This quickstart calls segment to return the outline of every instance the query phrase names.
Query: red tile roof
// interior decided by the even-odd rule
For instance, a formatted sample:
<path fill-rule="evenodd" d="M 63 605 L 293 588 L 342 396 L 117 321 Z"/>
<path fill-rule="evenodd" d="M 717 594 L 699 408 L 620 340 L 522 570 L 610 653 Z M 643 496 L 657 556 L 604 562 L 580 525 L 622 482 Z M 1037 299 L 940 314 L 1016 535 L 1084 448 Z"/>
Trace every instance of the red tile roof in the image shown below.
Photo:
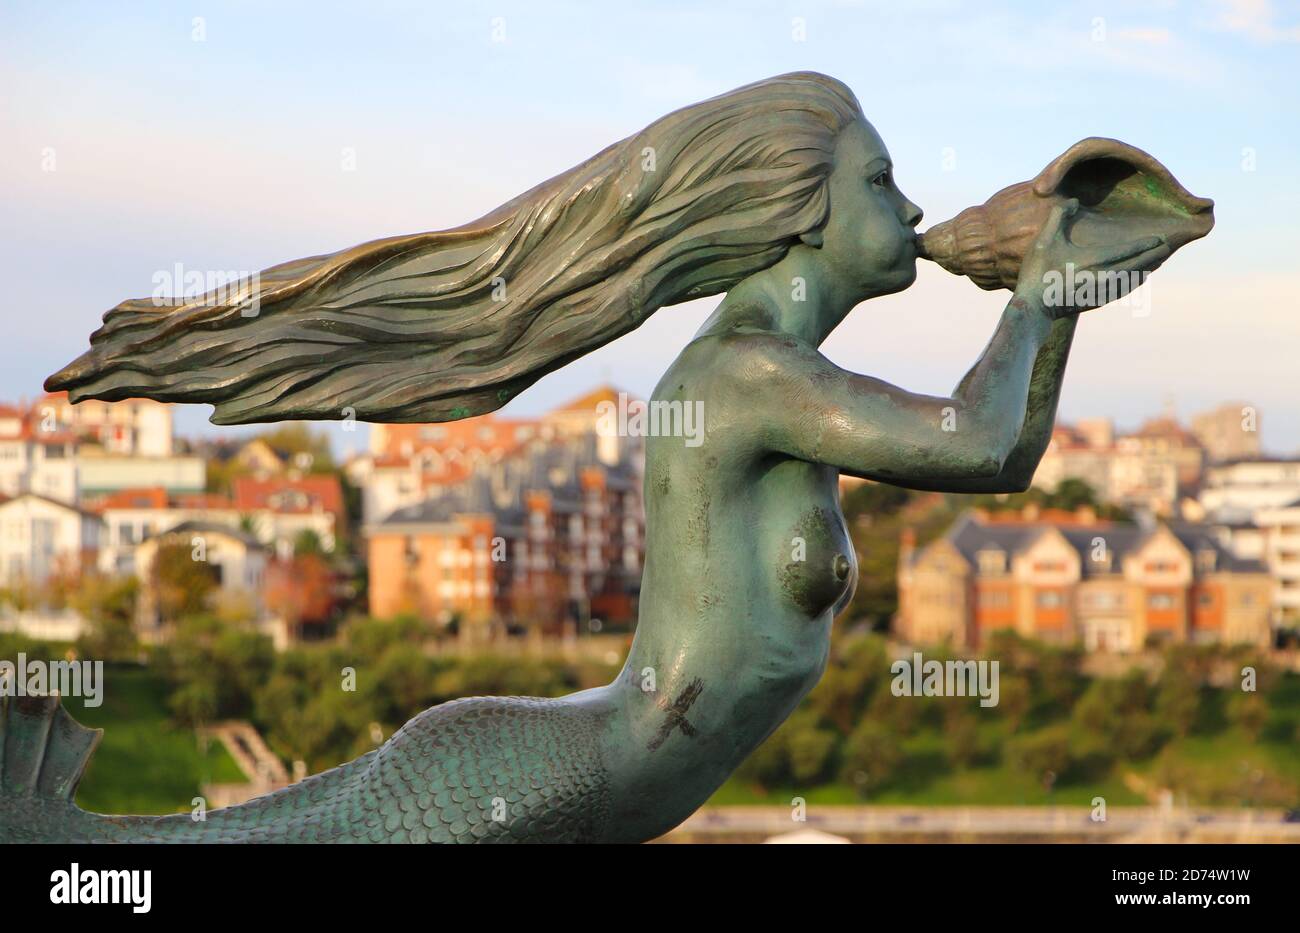
<path fill-rule="evenodd" d="M 152 487 L 121 489 L 107 494 L 96 500 L 93 507 L 95 511 L 100 512 L 110 509 L 166 509 L 169 505 L 167 493 L 164 487 Z"/>
<path fill-rule="evenodd" d="M 267 509 L 278 512 L 308 512 L 320 510 L 331 512 L 342 520 L 344 512 L 342 492 L 338 477 L 331 474 L 310 474 L 298 478 L 276 477 L 262 479 L 248 476 L 238 477 L 234 480 L 234 505 L 241 512 Z M 300 494 L 307 502 L 305 507 L 291 504 L 295 493 Z"/>

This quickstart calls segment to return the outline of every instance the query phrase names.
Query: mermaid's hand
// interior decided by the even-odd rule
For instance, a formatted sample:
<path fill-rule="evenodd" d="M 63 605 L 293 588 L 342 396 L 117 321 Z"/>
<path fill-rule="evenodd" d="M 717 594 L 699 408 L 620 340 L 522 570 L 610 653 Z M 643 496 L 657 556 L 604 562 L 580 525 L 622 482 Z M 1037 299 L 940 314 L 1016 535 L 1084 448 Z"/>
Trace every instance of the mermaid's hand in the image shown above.
<path fill-rule="evenodd" d="M 1141 284 L 1147 273 L 1157 267 L 1171 252 L 1163 237 L 1148 236 L 1119 245 L 1086 248 L 1071 241 L 1070 231 L 1080 203 L 1075 199 L 1069 199 L 1055 206 L 1021 265 L 1015 296 L 1043 309 L 1050 318 L 1057 319 L 1091 308 L 1096 308 L 1125 295 Z"/>

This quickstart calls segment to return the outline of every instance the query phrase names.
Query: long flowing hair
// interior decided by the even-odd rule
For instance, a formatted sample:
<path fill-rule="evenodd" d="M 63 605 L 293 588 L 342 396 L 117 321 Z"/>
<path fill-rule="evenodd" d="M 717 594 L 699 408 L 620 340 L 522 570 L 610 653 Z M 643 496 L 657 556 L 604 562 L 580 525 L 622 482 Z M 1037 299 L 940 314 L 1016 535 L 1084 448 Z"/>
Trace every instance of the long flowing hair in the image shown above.
<path fill-rule="evenodd" d="M 449 421 L 495 410 L 545 374 L 637 327 L 659 307 L 725 291 L 746 277 L 779 261 L 799 237 L 819 230 L 829 213 L 827 182 L 838 132 L 863 114 L 847 86 L 819 73 L 793 73 L 749 85 L 674 112 L 471 223 L 453 229 L 377 240 L 339 252 L 274 266 L 231 294 L 207 295 L 162 308 L 155 299 L 128 300 L 106 313 L 88 352 L 46 381 L 47 390 L 68 389 L 70 400 L 148 397 L 164 401 L 213 403 L 213 423 L 232 424 L 308 418 L 398 422 Z"/>

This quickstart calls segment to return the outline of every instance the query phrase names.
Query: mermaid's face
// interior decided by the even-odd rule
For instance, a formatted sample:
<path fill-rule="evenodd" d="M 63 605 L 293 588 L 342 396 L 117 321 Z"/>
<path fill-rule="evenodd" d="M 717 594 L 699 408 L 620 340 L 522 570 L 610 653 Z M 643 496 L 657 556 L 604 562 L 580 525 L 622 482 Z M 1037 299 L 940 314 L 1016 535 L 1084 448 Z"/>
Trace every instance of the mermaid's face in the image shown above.
<path fill-rule="evenodd" d="M 886 148 L 876 131 L 864 120 L 845 127 L 837 141 L 834 168 L 829 179 L 830 213 L 822 234 L 821 255 L 829 271 L 848 292 L 862 299 L 898 291 L 908 287 L 916 279 L 916 229 L 923 211 L 905 197 L 894 182 L 893 167 Z"/>

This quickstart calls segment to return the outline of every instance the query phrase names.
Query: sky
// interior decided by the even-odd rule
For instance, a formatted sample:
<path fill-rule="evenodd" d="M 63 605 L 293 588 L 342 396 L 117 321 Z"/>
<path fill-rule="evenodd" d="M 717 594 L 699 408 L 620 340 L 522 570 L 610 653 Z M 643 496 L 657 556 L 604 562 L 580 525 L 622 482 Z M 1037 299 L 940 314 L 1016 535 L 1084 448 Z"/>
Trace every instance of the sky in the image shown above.
<path fill-rule="evenodd" d="M 1178 253 L 1148 282 L 1147 314 L 1116 306 L 1086 313 L 1080 325 L 1061 401 L 1061 419 L 1106 415 L 1128 428 L 1168 410 L 1185 417 L 1228 400 L 1257 406 L 1266 450 L 1300 453 L 1300 3 L 1262 0 L 1157 0 L 1130 2 L 672 2 L 216 2 L 114 4 L 7 1 L 0 10 L 0 271 L 6 286 L 0 299 L 0 402 L 33 397 L 46 376 L 83 351 L 103 312 L 125 298 L 148 296 L 160 271 L 256 269 L 385 236 L 446 228 L 471 220 L 678 107 L 793 69 L 821 71 L 847 82 L 890 149 L 899 186 L 927 212 L 922 229 L 1035 174 L 1073 142 L 1090 135 L 1114 136 L 1154 154 L 1195 194 L 1216 200 L 1214 233 Z M 1007 299 L 924 263 L 912 289 L 859 306 L 822 347 L 834 362 L 920 392 L 947 394 L 982 350 Z M 538 382 L 505 410 L 534 415 L 605 380 L 644 397 L 719 300 L 712 298 L 659 310 L 643 327 Z M 208 406 L 182 406 L 176 424 L 182 434 L 249 432 L 207 425 Z M 335 447 L 362 446 L 365 435 L 339 433 Z"/>

